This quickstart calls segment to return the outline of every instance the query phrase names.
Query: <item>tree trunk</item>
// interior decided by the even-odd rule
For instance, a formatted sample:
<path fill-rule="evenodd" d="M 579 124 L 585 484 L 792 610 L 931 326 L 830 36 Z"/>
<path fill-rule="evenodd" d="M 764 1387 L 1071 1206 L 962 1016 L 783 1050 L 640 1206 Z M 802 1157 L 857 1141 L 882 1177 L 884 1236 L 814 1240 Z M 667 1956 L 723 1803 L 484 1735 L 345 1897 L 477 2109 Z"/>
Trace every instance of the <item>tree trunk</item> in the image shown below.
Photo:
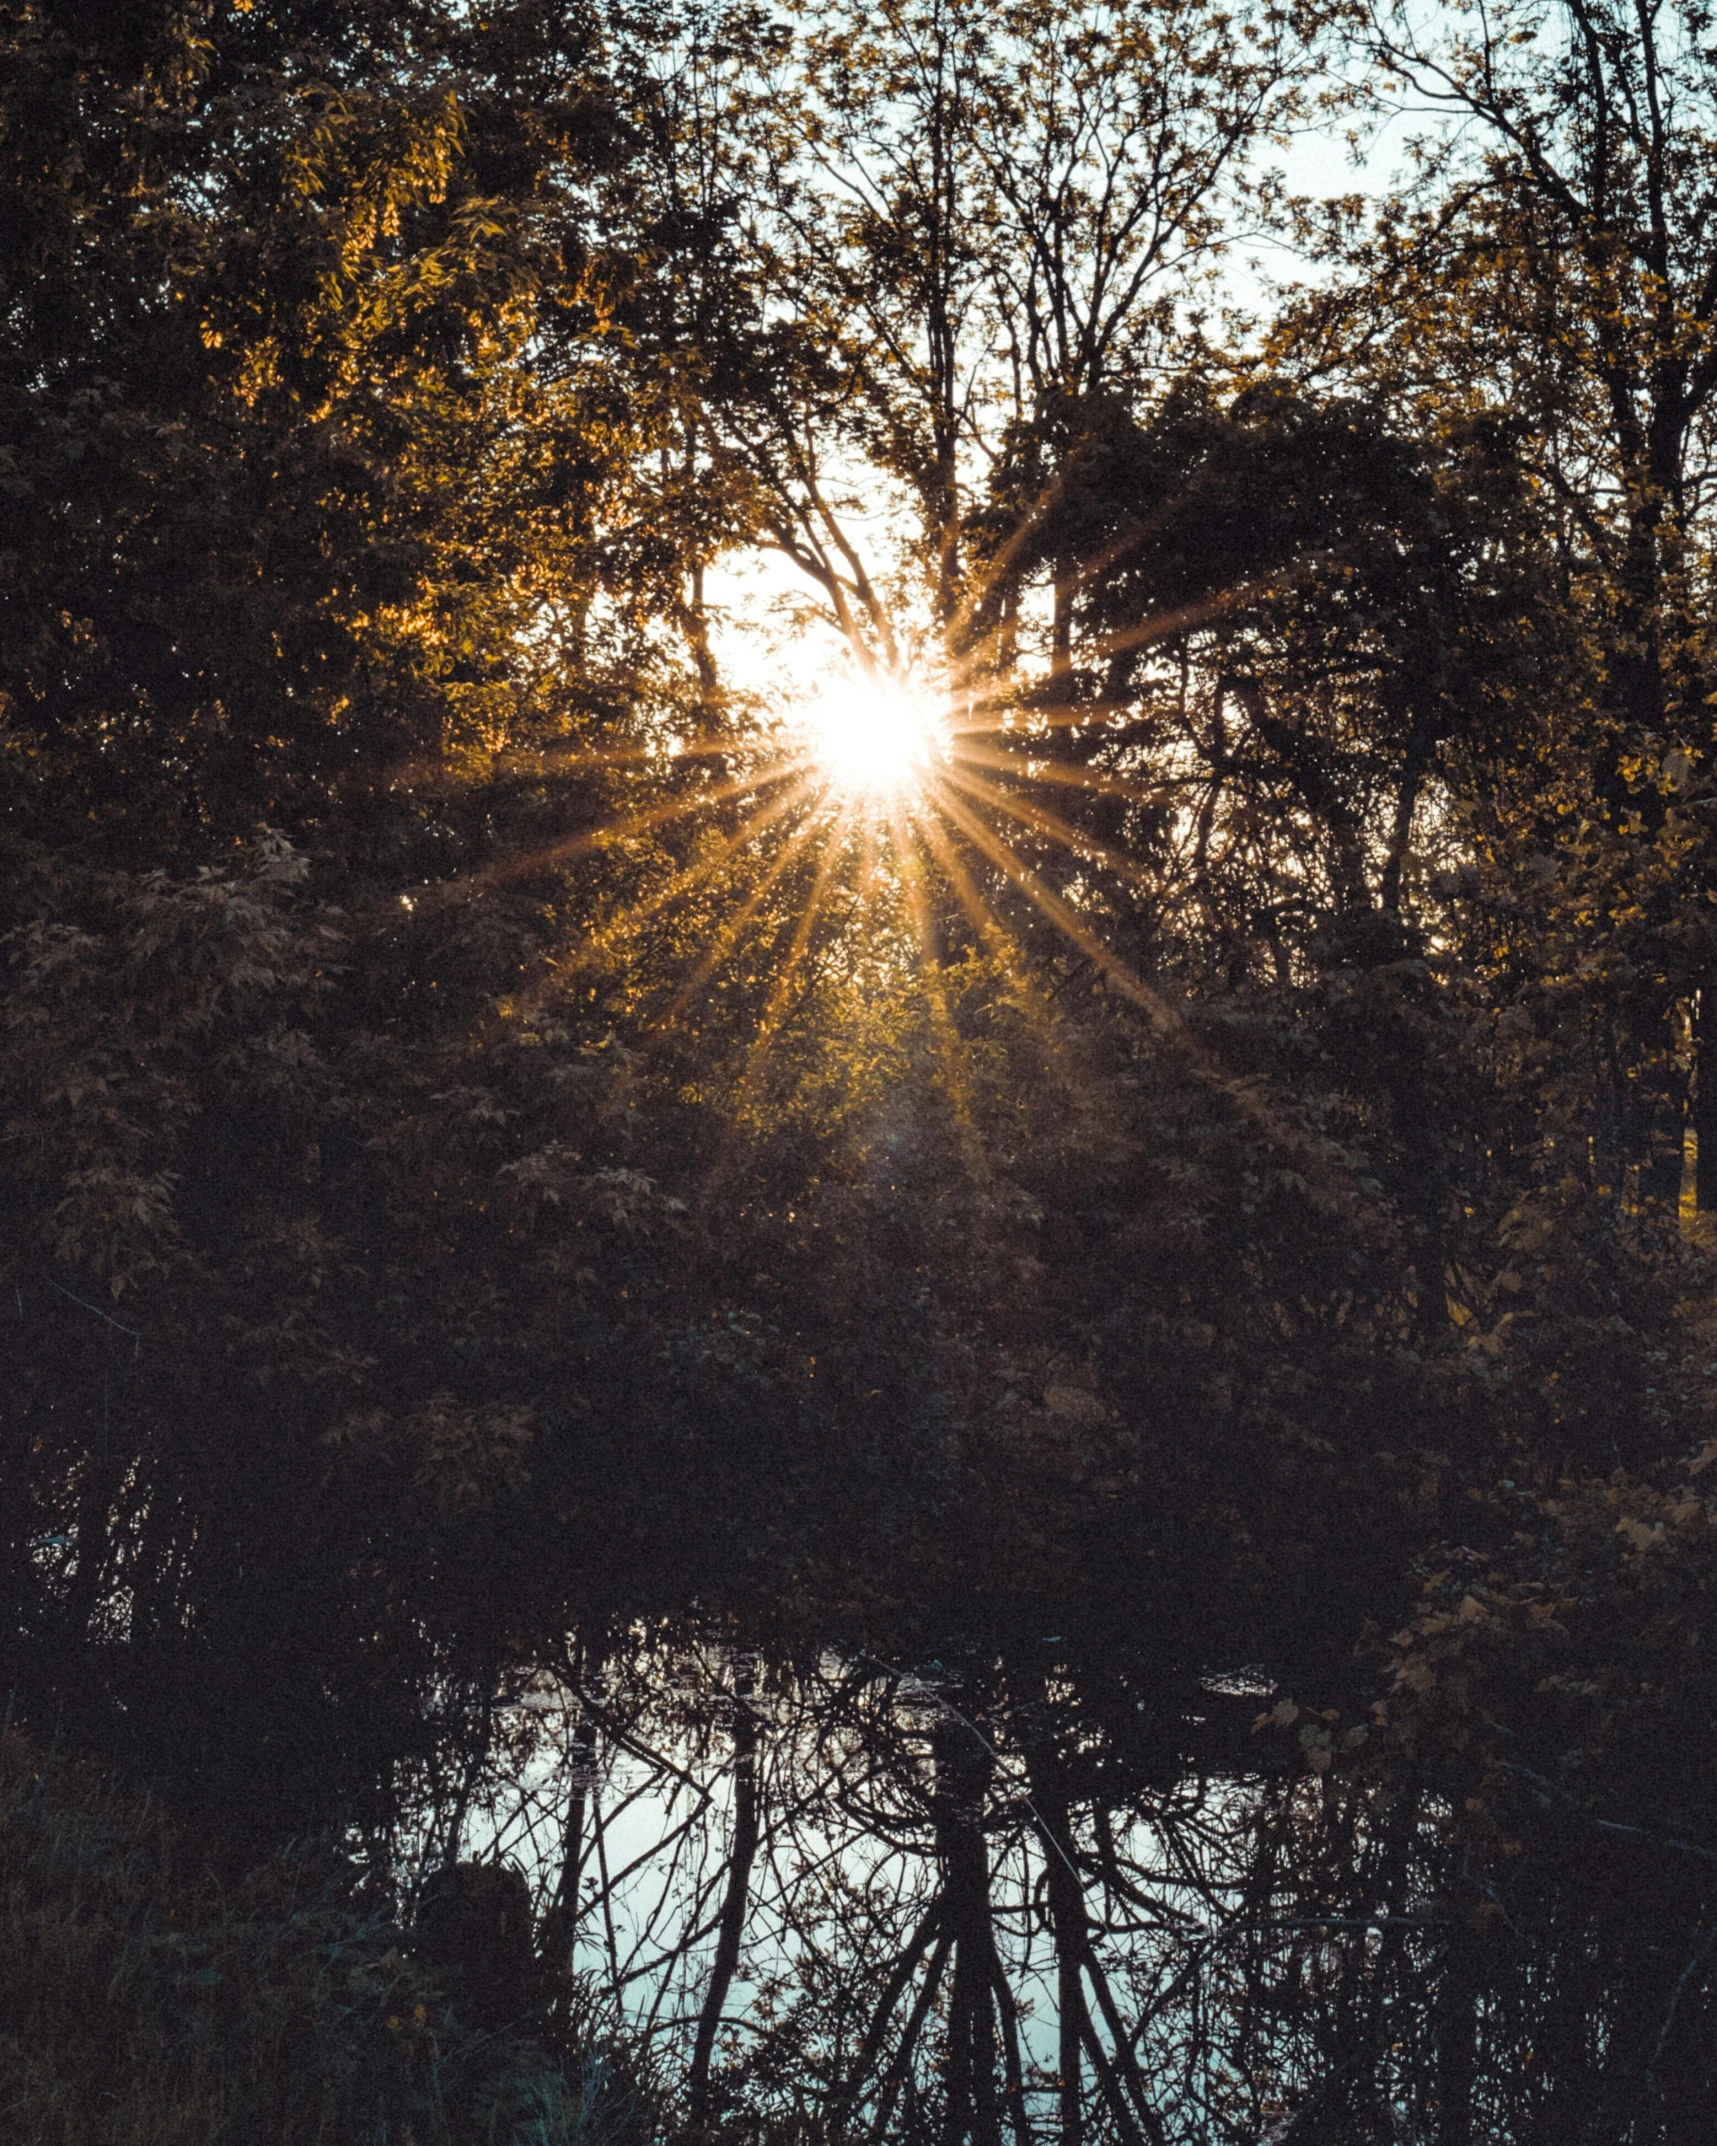
<path fill-rule="evenodd" d="M 1067 1801 L 1059 1764 L 1051 1752 L 1028 1749 L 1028 1767 L 1035 1806 L 1044 1838 L 1047 1897 L 1057 1972 L 1058 2084 L 1058 2146 L 1080 2146 L 1082 2134 L 1083 2056 L 1087 2027 L 1081 1970 L 1088 1939 L 1082 1886 L 1070 1864 L 1071 1840 Z"/>
<path fill-rule="evenodd" d="M 1473 2146 L 1473 2098 L 1476 2032 L 1476 1991 L 1471 1970 L 1469 1937 L 1458 1929 L 1451 1935 L 1437 2008 L 1436 2041 L 1437 2104 L 1435 2146 Z"/>
<path fill-rule="evenodd" d="M 733 1729 L 734 1830 L 726 1890 L 718 1921 L 717 1944 L 709 1984 L 699 2019 L 687 2093 L 692 2131 L 701 2131 L 707 2122 L 710 2072 L 718 2029 L 739 1960 L 751 1876 L 759 1840 L 759 1805 L 756 1762 L 757 1724 L 750 1702 L 754 1686 L 754 1673 L 747 1668 L 736 1680 Z"/>
<path fill-rule="evenodd" d="M 994 1763 L 985 1745 L 962 1721 L 947 1720 L 935 1738 L 936 1782 L 933 1803 L 946 1925 L 954 1941 L 943 2137 L 946 2146 L 969 2137 L 976 2146 L 1000 2146 L 1001 2135 L 993 2003 L 996 1960 L 991 1914 L 989 1861 L 982 1828 L 983 1807 Z"/>
<path fill-rule="evenodd" d="M 1699 1213 L 1717 1212 L 1717 981 L 1707 981 L 1698 992 L 1695 1020 L 1695 1066 L 1692 1101 L 1692 1117 L 1696 1146 L 1695 1193 Z"/>

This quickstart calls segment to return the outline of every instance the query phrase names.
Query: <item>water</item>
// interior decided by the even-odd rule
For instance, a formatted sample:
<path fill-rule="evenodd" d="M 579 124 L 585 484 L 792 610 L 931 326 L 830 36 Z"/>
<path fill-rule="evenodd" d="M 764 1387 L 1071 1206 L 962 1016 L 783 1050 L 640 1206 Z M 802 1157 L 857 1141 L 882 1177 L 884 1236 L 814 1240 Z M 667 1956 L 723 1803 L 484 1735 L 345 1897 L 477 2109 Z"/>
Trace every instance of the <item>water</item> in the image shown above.
<path fill-rule="evenodd" d="M 1294 1738 L 1253 1726 L 1272 1694 L 1245 1674 L 1162 1689 L 1160 1670 L 1070 1661 L 1050 1637 L 1026 1650 L 916 1663 L 849 1653 L 779 1661 L 723 1641 L 643 1629 L 505 1687 L 480 1761 L 463 1785 L 460 1854 L 509 1862 L 528 1876 L 552 1953 L 592 2028 L 623 2026 L 698 2129 L 735 2136 L 1161 2142 L 1546 2139 L 1579 2092 L 1588 2111 L 1629 2030 L 1620 1981 L 1648 1972 L 1658 2033 L 1680 1940 L 1597 1961 L 1598 1921 L 1579 1922 L 1551 1865 L 1535 1848 L 1512 1899 L 1487 1900 L 1458 1807 L 1392 1781 L 1320 1778 L 1299 1768 Z M 1668 2137 L 1635 2085 L 1633 2126 L 1592 2136 Z"/>

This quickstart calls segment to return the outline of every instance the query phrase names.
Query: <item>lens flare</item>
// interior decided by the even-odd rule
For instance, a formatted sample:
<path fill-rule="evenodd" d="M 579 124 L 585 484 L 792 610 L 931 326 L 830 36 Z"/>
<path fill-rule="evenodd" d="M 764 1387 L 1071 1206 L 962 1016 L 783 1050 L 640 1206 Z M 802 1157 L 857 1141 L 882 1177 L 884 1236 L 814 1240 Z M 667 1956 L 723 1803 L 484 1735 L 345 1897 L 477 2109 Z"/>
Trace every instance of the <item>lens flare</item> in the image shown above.
<path fill-rule="evenodd" d="M 923 682 L 879 671 L 868 673 L 843 672 L 828 680 L 801 708 L 797 721 L 815 761 L 832 787 L 856 801 L 879 803 L 913 794 L 945 761 L 947 746 L 944 711 Z"/>

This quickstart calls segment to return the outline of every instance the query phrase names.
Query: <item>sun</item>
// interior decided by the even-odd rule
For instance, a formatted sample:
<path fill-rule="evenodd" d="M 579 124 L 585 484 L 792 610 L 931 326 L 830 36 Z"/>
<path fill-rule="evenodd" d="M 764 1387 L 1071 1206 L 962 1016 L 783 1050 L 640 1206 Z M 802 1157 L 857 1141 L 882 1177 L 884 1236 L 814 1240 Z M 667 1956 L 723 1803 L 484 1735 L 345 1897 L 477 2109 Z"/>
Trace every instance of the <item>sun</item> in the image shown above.
<path fill-rule="evenodd" d="M 916 790 L 946 755 L 944 716 L 936 698 L 920 681 L 878 670 L 867 673 L 843 671 L 831 677 L 800 707 L 796 720 L 811 754 L 830 786 L 857 802 L 886 803 Z"/>

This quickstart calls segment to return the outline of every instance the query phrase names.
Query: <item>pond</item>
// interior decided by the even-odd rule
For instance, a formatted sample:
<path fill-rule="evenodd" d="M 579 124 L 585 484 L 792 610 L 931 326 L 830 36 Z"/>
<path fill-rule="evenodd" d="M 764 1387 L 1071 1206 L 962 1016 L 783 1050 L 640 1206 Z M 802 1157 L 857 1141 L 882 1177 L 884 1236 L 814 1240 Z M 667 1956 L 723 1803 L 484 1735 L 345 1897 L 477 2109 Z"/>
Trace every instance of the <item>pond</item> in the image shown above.
<path fill-rule="evenodd" d="M 1058 1638 L 914 1661 L 849 1650 L 783 1660 L 722 1635 L 641 1626 L 506 1682 L 463 1769 L 426 1789 L 417 1857 L 510 1863 L 532 1886 L 545 1953 L 571 1973 L 569 2004 L 635 2051 L 701 2136 L 1115 2142 L 1456 2141 L 1683 2136 L 1674 2112 L 1700 2065 L 1688 1965 L 1708 1943 L 1691 1890 L 1643 1891 L 1637 1844 L 1566 1829 L 1552 1810 L 1495 1884 L 1469 1814 L 1426 1788 L 1343 1770 L 1312 1771 L 1269 1683 L 1255 1672 L 1166 1681 L 1159 1663 L 1078 1660 Z"/>

